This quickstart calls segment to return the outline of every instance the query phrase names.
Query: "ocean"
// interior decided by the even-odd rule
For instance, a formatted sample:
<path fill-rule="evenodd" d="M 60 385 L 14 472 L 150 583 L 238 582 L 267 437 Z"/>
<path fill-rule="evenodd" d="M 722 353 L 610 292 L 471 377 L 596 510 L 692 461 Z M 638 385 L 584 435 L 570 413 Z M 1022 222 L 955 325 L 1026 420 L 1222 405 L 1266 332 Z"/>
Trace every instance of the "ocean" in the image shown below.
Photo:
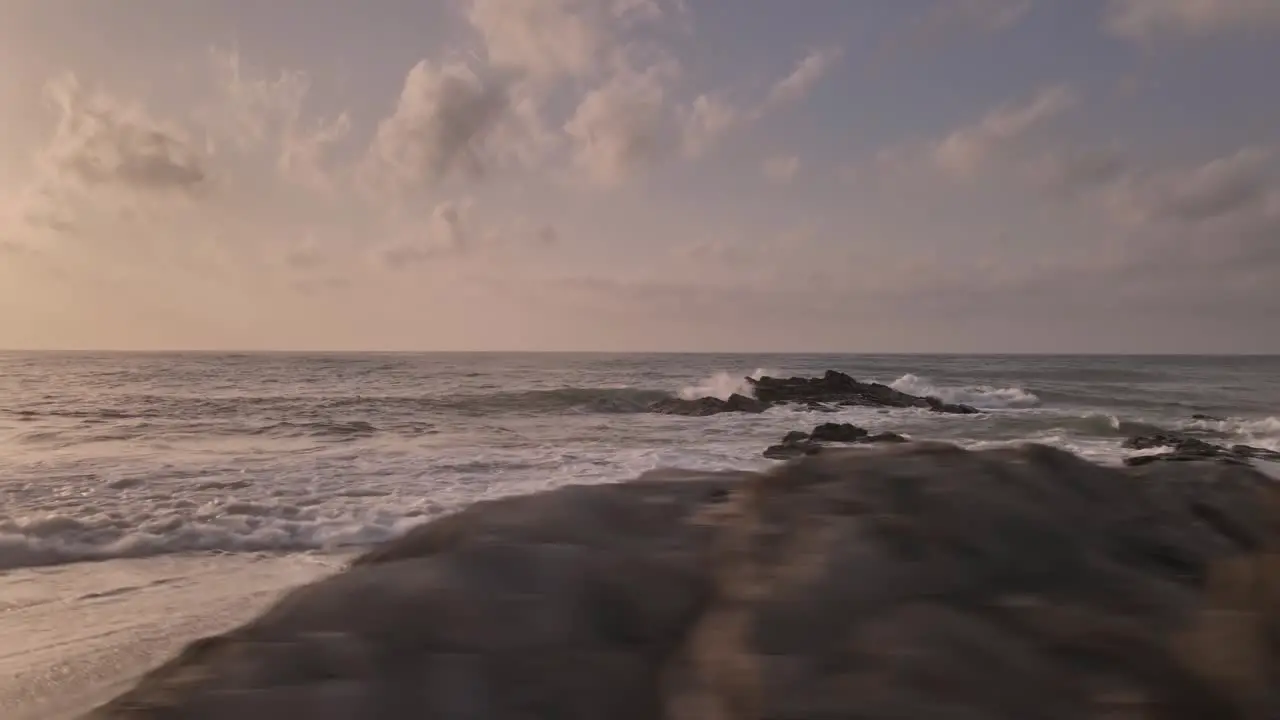
<path fill-rule="evenodd" d="M 1033 441 L 1062 447 L 1102 463 L 1120 463 L 1124 437 L 1158 429 L 1192 432 L 1214 441 L 1280 449 L 1280 357 L 602 354 L 96 354 L 0 353 L 0 679 L 0 716 L 54 718 L 108 692 L 188 638 L 239 621 L 290 586 L 334 570 L 352 551 L 388 539 L 431 517 L 482 499 L 564 485 L 618 481 L 655 467 L 764 468 L 774 464 L 760 453 L 787 432 L 833 421 L 975 447 Z M 817 375 L 828 369 L 982 409 L 978 415 L 943 415 L 915 409 L 843 408 L 833 414 L 779 406 L 760 415 L 728 414 L 696 418 L 645 413 L 648 404 L 670 395 L 723 397 L 746 389 L 745 375 Z"/>

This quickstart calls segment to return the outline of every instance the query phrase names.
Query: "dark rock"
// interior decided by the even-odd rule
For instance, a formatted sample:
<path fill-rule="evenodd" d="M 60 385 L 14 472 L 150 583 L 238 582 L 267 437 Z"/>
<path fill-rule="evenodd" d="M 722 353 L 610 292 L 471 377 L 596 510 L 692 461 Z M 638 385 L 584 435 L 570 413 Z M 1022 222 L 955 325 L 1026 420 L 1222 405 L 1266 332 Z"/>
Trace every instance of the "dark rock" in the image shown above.
<path fill-rule="evenodd" d="M 809 439 L 818 442 L 841 442 L 846 443 L 857 442 L 867 437 L 869 433 L 864 429 L 848 423 L 824 423 L 815 427 L 809 435 Z"/>
<path fill-rule="evenodd" d="M 885 431 L 868 436 L 862 441 L 868 443 L 904 443 L 909 441 L 907 437 L 894 432 Z"/>
<path fill-rule="evenodd" d="M 769 408 L 768 404 L 740 394 L 733 394 L 727 400 L 711 397 L 705 397 L 694 400 L 689 400 L 673 397 L 657 401 L 649 407 L 650 411 L 656 413 L 699 417 L 728 412 L 760 413 Z"/>
<path fill-rule="evenodd" d="M 705 416 L 728 412 L 760 413 L 774 405 L 802 405 L 809 410 L 819 412 L 834 412 L 836 407 L 926 408 L 935 412 L 957 414 L 978 414 L 980 410 L 968 405 L 945 402 L 935 397 L 921 397 L 902 392 L 880 383 L 863 383 L 846 374 L 829 369 L 822 377 L 762 378 L 746 378 L 752 388 L 754 396 L 733 395 L 727 401 L 709 397 L 692 400 L 669 398 L 654 403 L 648 410 L 657 413 L 692 416 Z"/>
<path fill-rule="evenodd" d="M 777 460 L 787 460 L 806 455 L 812 455 L 821 452 L 824 446 L 820 444 L 806 440 L 797 442 L 785 442 L 767 447 L 762 453 L 764 457 Z"/>
<path fill-rule="evenodd" d="M 977 414 L 982 412 L 976 408 L 965 404 L 951 403 L 947 403 L 935 397 L 929 396 L 924 399 L 933 412 L 956 414 Z"/>
<path fill-rule="evenodd" d="M 1210 460 L 1228 464 L 1249 464 L 1250 460 L 1280 461 L 1280 452 L 1246 445 L 1235 445 L 1228 447 L 1212 443 L 1196 437 L 1172 432 L 1159 432 L 1153 434 L 1130 437 L 1123 442 L 1122 446 L 1129 449 L 1142 450 L 1169 448 L 1167 453 L 1129 456 L 1124 460 L 1125 464 L 1133 466 L 1162 462 L 1182 462 L 1202 460 Z"/>
<path fill-rule="evenodd" d="M 782 444 L 794 444 L 807 441 L 811 435 L 803 431 L 790 431 L 782 439 Z"/>
<path fill-rule="evenodd" d="M 904 436 L 891 432 L 883 432 L 872 435 L 866 430 L 848 423 L 825 423 L 815 427 L 809 434 L 799 431 L 788 432 L 777 445 L 768 446 L 763 453 L 766 458 L 784 460 L 820 452 L 825 443 L 869 444 L 874 443 L 899 443 L 909 441 Z"/>
<path fill-rule="evenodd" d="M 1124 718 L 1263 720 L 1280 716 L 1280 619 L 1279 492 L 1268 478 L 1249 468 L 1196 462 L 1109 469 L 1045 446 L 971 452 L 940 444 L 912 443 L 874 450 L 827 450 L 760 474 L 680 474 L 487 502 L 435 520 L 360 558 L 347 570 L 292 592 L 253 621 L 192 645 L 89 716 L 97 720 L 325 718 L 391 720 L 418 718 L 688 720 L 948 717 L 981 720 Z"/>

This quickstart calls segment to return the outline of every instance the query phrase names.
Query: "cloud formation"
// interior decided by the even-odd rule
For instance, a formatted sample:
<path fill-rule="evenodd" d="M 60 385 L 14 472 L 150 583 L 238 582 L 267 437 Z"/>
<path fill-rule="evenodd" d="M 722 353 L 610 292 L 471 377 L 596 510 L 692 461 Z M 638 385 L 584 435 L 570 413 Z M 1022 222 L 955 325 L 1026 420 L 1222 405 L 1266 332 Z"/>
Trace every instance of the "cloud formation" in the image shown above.
<path fill-rule="evenodd" d="M 1103 22 L 1104 28 L 1113 35 L 1130 40 L 1149 42 L 1165 37 L 1203 38 L 1217 35 L 1252 32 L 1280 34 L 1280 4 L 1272 0 L 1109 0 Z"/>
<path fill-rule="evenodd" d="M 379 123 L 371 150 L 372 160 L 387 171 L 393 179 L 406 186 L 421 187 L 452 177 L 474 179 L 483 175 L 492 151 L 487 142 L 510 109 L 509 80 L 496 73 L 481 73 L 460 62 L 437 64 L 424 60 L 414 66 L 407 75 L 393 113 Z"/>
<path fill-rule="evenodd" d="M 42 158 L 46 168 L 59 181 L 68 181 L 89 187 L 106 186 L 142 192 L 190 191 L 208 180 L 201 152 L 176 125 L 161 122 L 149 116 L 139 107 L 127 105 L 105 93 L 88 93 L 74 75 L 67 74 L 51 82 L 45 88 L 46 97 L 59 113 L 56 128 Z"/>
<path fill-rule="evenodd" d="M 617 184 L 664 156 L 675 147 L 664 84 L 679 69 L 669 66 L 655 66 L 642 71 L 622 70 L 603 85 L 585 94 L 571 118 L 563 125 L 572 145 L 572 162 L 592 180 L 605 185 Z"/>
<path fill-rule="evenodd" d="M 765 108 L 802 101 L 810 93 L 817 84 L 843 57 L 843 50 L 837 47 L 825 47 L 812 51 L 799 61 L 789 75 L 775 83 L 771 88 L 766 99 Z"/>
<path fill-rule="evenodd" d="M 933 151 L 933 158 L 940 167 L 958 176 L 971 176 L 993 160 L 1005 156 L 1032 130 L 1074 106 L 1077 102 L 1075 94 L 1065 86 L 1057 85 L 1041 89 L 1025 101 L 1005 104 L 990 111 L 977 124 L 956 130 L 937 144 Z"/>

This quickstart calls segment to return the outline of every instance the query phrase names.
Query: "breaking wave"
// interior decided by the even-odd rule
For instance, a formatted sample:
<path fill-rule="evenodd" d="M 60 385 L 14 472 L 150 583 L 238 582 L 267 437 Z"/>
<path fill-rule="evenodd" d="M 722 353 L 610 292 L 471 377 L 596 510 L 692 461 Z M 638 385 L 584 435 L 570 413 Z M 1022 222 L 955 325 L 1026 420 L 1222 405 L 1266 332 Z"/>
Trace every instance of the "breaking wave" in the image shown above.
<path fill-rule="evenodd" d="M 682 388 L 678 393 L 679 397 L 686 400 L 694 400 L 704 397 L 715 397 L 726 401 L 733 393 L 754 398 L 754 389 L 744 376 L 732 374 L 725 371 L 720 371 L 694 385 Z M 749 377 L 756 379 L 774 374 L 773 371 L 763 368 L 757 368 Z"/>
<path fill-rule="evenodd" d="M 1030 392 L 1018 387 L 998 388 L 984 385 L 959 387 L 934 385 L 928 379 L 912 374 L 905 374 L 888 385 L 893 389 L 914 395 L 936 397 L 946 402 L 967 404 L 975 407 L 988 409 L 999 408 L 1028 408 L 1040 405 L 1040 397 Z"/>

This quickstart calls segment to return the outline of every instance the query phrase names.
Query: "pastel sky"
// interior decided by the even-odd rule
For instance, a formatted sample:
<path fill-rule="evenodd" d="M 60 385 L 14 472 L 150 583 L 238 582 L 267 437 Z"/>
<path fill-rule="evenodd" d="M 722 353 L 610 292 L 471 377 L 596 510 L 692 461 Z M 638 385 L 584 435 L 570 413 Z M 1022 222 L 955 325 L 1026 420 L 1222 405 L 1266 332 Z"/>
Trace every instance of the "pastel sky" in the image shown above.
<path fill-rule="evenodd" d="M 1280 352 L 1280 0 L 363 0 L 114 0 L 0 0 L 0 347 L 115 349 L 902 351 L 945 352 Z"/>

